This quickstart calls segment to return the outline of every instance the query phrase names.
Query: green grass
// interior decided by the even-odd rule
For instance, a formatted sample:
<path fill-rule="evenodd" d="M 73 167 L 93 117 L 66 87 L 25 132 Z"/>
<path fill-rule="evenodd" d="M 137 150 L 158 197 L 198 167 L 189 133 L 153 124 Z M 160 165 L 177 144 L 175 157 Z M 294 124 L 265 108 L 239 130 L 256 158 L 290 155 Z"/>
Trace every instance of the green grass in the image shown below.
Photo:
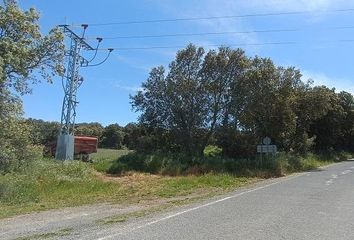
<path fill-rule="evenodd" d="M 104 197 L 107 193 L 121 191 L 121 185 L 116 183 L 115 184 L 102 181 L 96 178 L 92 169 L 89 165 L 78 161 L 68 162 L 59 162 L 48 159 L 33 161 L 32 166 L 20 172 L 9 173 L 5 175 L 0 175 L 0 218 L 17 214 L 34 211 L 43 210 L 59 207 L 71 206 L 75 206 L 104 200 Z"/>
<path fill-rule="evenodd" d="M 259 156 L 255 159 L 235 159 L 218 156 L 210 157 L 189 157 L 183 154 L 161 153 L 146 154 L 130 152 L 115 160 L 107 160 L 100 163 L 105 166 L 105 172 L 111 174 L 124 176 L 125 172 L 134 171 L 173 176 L 188 175 L 201 175 L 211 173 L 215 173 L 222 174 L 226 173 L 234 175 L 249 177 L 258 177 L 265 178 L 282 176 L 290 173 L 315 169 L 333 162 L 345 160 L 350 157 L 347 153 L 336 153 L 319 155 L 315 154 L 309 154 L 306 156 L 301 156 L 293 154 L 279 153 L 275 156 L 265 156 L 261 159 Z"/>
<path fill-rule="evenodd" d="M 93 156 L 93 163 L 87 163 L 76 161 L 62 162 L 51 159 L 40 159 L 33 162 L 20 171 L 0 175 L 0 218 L 26 213 L 64 207 L 68 207 L 107 202 L 123 204 L 135 204 L 141 201 L 158 200 L 171 200 L 184 196 L 200 197 L 224 193 L 266 177 L 277 176 L 294 172 L 314 169 L 347 158 L 343 155 L 323 156 L 309 154 L 306 158 L 290 155 L 280 155 L 271 161 L 254 164 L 246 160 L 241 161 L 229 159 L 213 158 L 208 162 L 192 168 L 185 168 L 187 172 L 182 172 L 182 166 L 180 162 L 175 165 L 170 165 L 168 171 L 175 173 L 180 172 L 184 174 L 176 176 L 153 174 L 147 172 L 127 171 L 119 177 L 114 177 L 103 173 L 119 162 L 118 157 L 128 153 L 128 151 L 116 150 L 101 150 Z M 171 164 L 171 158 L 149 157 L 146 166 L 155 171 L 160 165 L 159 160 L 163 159 L 167 163 Z M 131 155 L 128 159 L 135 155 Z"/>
<path fill-rule="evenodd" d="M 132 151 L 126 150 L 125 150 L 105 149 L 98 149 L 97 153 L 94 153 L 90 156 L 94 164 L 94 167 L 97 171 L 102 172 L 107 172 L 107 171 L 114 161 L 115 161 L 122 156 L 127 154 Z"/>
<path fill-rule="evenodd" d="M 186 195 L 193 194 L 196 190 L 209 189 L 216 192 L 220 192 L 229 190 L 237 188 L 243 186 L 252 181 L 256 180 L 256 178 L 237 177 L 229 174 L 204 174 L 206 175 L 196 176 L 191 175 L 187 176 L 177 177 L 170 178 L 165 181 L 164 185 L 159 188 L 156 195 L 163 197 L 172 197 L 178 195 Z"/>
<path fill-rule="evenodd" d="M 216 187 L 221 190 L 239 186 L 252 181 L 252 179 L 247 180 L 230 175 L 209 174 L 204 176 L 185 176 L 173 177 L 152 175 L 147 173 L 131 173 L 121 177 L 110 177 L 97 173 L 93 168 L 92 164 L 77 161 L 67 162 L 60 162 L 49 159 L 43 159 L 33 162 L 31 166 L 20 172 L 15 172 L 4 175 L 0 175 L 0 218 L 26 213 L 64 207 L 78 206 L 86 204 L 90 204 L 106 202 L 126 204 L 132 204 L 137 203 L 143 200 L 164 199 L 187 195 L 196 192 L 204 193 L 215 192 Z"/>

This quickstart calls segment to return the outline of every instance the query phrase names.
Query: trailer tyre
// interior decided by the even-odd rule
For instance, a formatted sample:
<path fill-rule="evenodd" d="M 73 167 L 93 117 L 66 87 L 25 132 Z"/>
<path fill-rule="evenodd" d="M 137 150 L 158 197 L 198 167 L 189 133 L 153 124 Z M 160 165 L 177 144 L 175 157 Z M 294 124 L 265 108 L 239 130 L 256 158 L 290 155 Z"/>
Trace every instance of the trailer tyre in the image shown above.
<path fill-rule="evenodd" d="M 81 158 L 83 162 L 91 162 L 90 159 L 90 155 L 86 153 L 83 153 Z"/>

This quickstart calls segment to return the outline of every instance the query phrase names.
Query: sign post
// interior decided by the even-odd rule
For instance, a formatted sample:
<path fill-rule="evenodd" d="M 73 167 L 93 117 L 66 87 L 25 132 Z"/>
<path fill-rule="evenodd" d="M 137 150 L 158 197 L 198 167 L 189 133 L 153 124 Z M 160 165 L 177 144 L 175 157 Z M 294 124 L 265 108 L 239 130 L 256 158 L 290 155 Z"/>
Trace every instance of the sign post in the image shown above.
<path fill-rule="evenodd" d="M 277 146 L 275 145 L 271 145 L 271 139 L 268 137 L 266 137 L 262 139 L 262 143 L 264 144 L 257 145 L 257 153 L 260 153 L 261 159 L 261 163 L 262 161 L 262 155 L 265 154 L 268 156 L 268 154 L 272 154 L 273 158 L 274 157 L 277 151 Z"/>

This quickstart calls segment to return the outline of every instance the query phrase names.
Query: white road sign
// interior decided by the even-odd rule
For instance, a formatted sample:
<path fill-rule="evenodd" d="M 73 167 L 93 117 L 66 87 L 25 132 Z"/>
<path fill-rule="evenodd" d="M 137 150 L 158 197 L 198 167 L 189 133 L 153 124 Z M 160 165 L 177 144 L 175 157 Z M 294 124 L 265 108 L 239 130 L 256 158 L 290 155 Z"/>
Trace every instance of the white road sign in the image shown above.
<path fill-rule="evenodd" d="M 276 145 L 257 145 L 257 152 L 260 153 L 275 153 L 277 152 L 277 148 Z"/>

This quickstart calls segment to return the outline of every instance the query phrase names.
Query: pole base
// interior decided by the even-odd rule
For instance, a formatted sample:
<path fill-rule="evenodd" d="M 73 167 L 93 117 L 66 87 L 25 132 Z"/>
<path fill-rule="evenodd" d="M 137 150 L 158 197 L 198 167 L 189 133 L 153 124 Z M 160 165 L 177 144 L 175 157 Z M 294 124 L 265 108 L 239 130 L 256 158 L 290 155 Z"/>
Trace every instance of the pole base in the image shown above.
<path fill-rule="evenodd" d="M 58 160 L 73 160 L 74 158 L 74 136 L 70 134 L 60 134 L 57 139 L 56 151 L 55 158 Z"/>

